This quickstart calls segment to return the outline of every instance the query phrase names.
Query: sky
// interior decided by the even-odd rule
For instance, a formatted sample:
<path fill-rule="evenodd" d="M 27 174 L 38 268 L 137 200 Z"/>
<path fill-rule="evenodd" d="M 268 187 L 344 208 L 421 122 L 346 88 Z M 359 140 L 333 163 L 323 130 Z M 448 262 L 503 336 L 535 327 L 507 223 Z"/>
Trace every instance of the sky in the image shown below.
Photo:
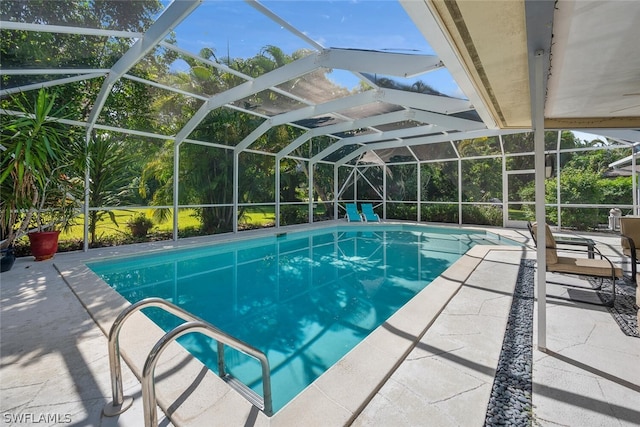
<path fill-rule="evenodd" d="M 395 0 L 293 0 L 263 0 L 261 4 L 324 47 L 364 49 L 413 54 L 436 54 L 416 28 L 400 4 Z M 315 49 L 312 45 L 292 33 L 241 0 L 206 0 L 189 17 L 174 29 L 178 46 L 197 54 L 203 47 L 214 48 L 217 57 L 250 57 L 258 54 L 265 45 L 275 45 L 289 55 L 299 49 Z M 422 75 L 412 81 L 419 79 L 450 96 L 465 97 L 449 73 L 438 72 Z M 358 85 L 358 79 L 352 73 L 335 73 L 333 79 L 351 89 Z"/>
<path fill-rule="evenodd" d="M 604 137 L 599 135 L 588 133 L 576 131 L 572 131 L 575 137 L 581 140 L 585 141 L 590 142 L 596 139 L 599 139 L 605 143 L 607 143 L 607 139 Z"/>

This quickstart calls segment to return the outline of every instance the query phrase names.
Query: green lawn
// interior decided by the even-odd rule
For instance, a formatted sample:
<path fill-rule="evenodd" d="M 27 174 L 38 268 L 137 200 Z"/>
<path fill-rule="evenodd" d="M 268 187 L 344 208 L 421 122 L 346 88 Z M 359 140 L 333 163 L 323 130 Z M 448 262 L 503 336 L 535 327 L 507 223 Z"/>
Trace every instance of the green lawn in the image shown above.
<path fill-rule="evenodd" d="M 269 223 L 275 223 L 275 207 L 271 206 L 265 206 L 265 207 L 246 209 L 243 220 L 240 221 L 247 224 L 251 224 L 259 226 L 263 226 Z"/>
<path fill-rule="evenodd" d="M 97 230 L 98 239 L 105 237 L 119 236 L 129 234 L 127 222 L 130 218 L 138 213 L 144 213 L 147 217 L 152 218 L 152 209 L 133 209 L 131 210 L 114 210 L 113 212 L 116 218 L 117 225 L 112 222 L 107 214 L 104 216 L 103 220 L 98 223 Z M 258 226 L 263 226 L 275 221 L 274 207 L 262 207 L 248 210 L 245 214 L 245 218 L 241 222 Z M 200 220 L 194 216 L 195 211 L 192 209 L 181 209 L 179 213 L 178 221 L 180 229 L 190 228 L 197 229 L 201 226 Z M 75 225 L 65 232 L 61 233 L 60 240 L 78 240 L 83 238 L 84 215 L 79 215 L 75 221 Z M 173 215 L 170 214 L 168 220 L 162 223 L 156 223 L 151 231 L 158 232 L 170 232 L 173 228 Z"/>
<path fill-rule="evenodd" d="M 144 213 L 147 217 L 152 218 L 152 213 L 151 209 L 138 209 L 134 210 L 114 210 L 113 212 L 119 225 L 113 224 L 107 215 L 98 225 L 97 232 L 98 236 L 102 235 L 107 236 L 129 233 L 127 226 L 127 221 L 133 216 L 138 213 Z M 263 226 L 275 222 L 275 209 L 271 206 L 247 209 L 241 223 Z M 181 209 L 178 220 L 180 229 L 191 228 L 197 229 L 201 225 L 199 219 L 194 216 L 195 211 L 192 209 Z M 84 216 L 82 215 L 76 218 L 76 225 L 72 226 L 70 230 L 61 234 L 61 239 L 82 239 L 83 235 L 83 220 Z M 173 218 L 170 213 L 168 220 L 162 223 L 156 223 L 152 231 L 168 232 L 172 231 L 173 225 Z M 509 212 L 510 219 L 526 219 L 526 214 L 523 210 L 510 209 Z"/>
<path fill-rule="evenodd" d="M 510 208 L 508 213 L 510 221 L 511 220 L 526 220 L 529 218 L 528 215 L 529 213 L 521 209 L 516 209 Z"/>

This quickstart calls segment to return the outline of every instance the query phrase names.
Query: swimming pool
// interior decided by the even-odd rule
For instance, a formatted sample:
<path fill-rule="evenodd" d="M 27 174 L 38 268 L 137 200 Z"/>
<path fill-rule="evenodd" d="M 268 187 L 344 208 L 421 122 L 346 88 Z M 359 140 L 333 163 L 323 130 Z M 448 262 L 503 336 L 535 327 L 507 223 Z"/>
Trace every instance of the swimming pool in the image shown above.
<path fill-rule="evenodd" d="M 280 408 L 311 383 L 475 244 L 507 243 L 490 233 L 439 227 L 385 225 L 365 226 L 360 225 L 277 235 L 269 237 L 145 255 L 89 264 L 90 268 L 132 303 L 149 296 L 161 296 L 265 352 L 270 359 L 275 411 Z M 256 392 L 261 393 L 260 367 L 241 354 L 225 351 L 232 374 L 252 387 Z M 181 343 L 213 371 L 217 370 L 216 345 L 195 334 L 184 337 Z M 149 311 L 148 315 L 166 331 L 176 325 L 171 316 Z"/>

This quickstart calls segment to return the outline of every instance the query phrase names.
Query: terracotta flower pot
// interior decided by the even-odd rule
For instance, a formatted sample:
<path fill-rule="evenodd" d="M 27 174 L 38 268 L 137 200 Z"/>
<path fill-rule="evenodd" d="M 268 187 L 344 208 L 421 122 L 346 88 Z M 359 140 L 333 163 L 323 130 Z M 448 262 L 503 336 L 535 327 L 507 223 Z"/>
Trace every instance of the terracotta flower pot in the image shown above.
<path fill-rule="evenodd" d="M 52 258 L 57 251 L 58 247 L 58 238 L 61 231 L 48 231 L 44 232 L 34 232 L 28 234 L 31 246 L 31 251 L 36 261 L 46 260 Z"/>

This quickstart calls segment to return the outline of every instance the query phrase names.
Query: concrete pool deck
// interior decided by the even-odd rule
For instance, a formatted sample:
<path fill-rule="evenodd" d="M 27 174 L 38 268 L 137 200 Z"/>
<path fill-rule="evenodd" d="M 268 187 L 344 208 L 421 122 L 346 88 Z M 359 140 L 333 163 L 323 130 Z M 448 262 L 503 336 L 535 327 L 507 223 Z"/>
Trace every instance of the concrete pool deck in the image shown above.
<path fill-rule="evenodd" d="M 436 310 L 435 320 L 423 336 L 408 337 L 391 326 L 409 323 L 400 318 L 380 332 L 383 341 L 363 351 L 367 363 L 337 366 L 335 370 L 356 371 L 354 378 L 369 379 L 357 371 L 361 366 L 374 365 L 385 350 L 384 340 L 404 341 L 417 340 L 415 347 L 410 346 L 398 367 L 362 409 L 353 398 L 358 384 L 342 383 L 333 398 L 326 393 L 332 386 L 321 382 L 297 404 L 298 409 L 265 421 L 259 411 L 244 408 L 240 415 L 244 422 L 238 424 L 220 416 L 220 412 L 200 418 L 176 415 L 192 406 L 208 405 L 197 398 L 185 399 L 192 390 L 185 380 L 175 389 L 174 405 L 168 409 L 179 425 L 201 425 L 204 418 L 211 425 L 298 425 L 303 419 L 305 425 L 478 425 L 483 424 L 521 255 L 533 257 L 534 253 L 495 248 L 479 256 L 462 273 L 451 270 L 450 280 L 463 279 L 443 311 Z M 0 403 L 2 425 L 36 425 L 43 417 L 49 420 L 45 425 L 62 425 L 139 426 L 143 418 L 140 384 L 134 374 L 123 363 L 124 393 L 134 397 L 133 407 L 115 418 L 101 417 L 102 409 L 111 399 L 106 336 L 53 266 L 64 269 L 84 259 L 143 251 L 154 247 L 171 246 L 172 242 L 160 243 L 94 250 L 87 253 L 56 254 L 55 260 L 35 263 L 29 258 L 19 258 L 11 271 L 0 275 L 1 308 Z M 533 351 L 533 425 L 637 425 L 640 415 L 640 339 L 624 336 L 605 308 L 549 300 L 547 312 L 547 352 Z M 618 254 L 619 238 L 604 234 L 591 236 L 599 243 L 597 247 L 620 263 L 625 262 Z M 109 311 L 112 304 L 89 283 L 84 291 L 94 311 Z M 170 357 L 174 364 L 159 372 L 160 384 L 174 371 L 190 364 L 176 354 Z M 508 237 L 527 242 L 526 230 L 490 229 Z M 196 366 L 196 380 L 202 384 L 210 380 Z M 319 403 L 324 398 L 334 405 L 331 410 Z M 159 411 L 160 425 L 171 424 Z M 416 314 L 425 306 L 418 304 Z M 193 244 L 181 240 L 180 245 Z M 538 339 L 534 329 L 534 345 Z M 226 398 L 209 396 L 211 400 Z"/>

